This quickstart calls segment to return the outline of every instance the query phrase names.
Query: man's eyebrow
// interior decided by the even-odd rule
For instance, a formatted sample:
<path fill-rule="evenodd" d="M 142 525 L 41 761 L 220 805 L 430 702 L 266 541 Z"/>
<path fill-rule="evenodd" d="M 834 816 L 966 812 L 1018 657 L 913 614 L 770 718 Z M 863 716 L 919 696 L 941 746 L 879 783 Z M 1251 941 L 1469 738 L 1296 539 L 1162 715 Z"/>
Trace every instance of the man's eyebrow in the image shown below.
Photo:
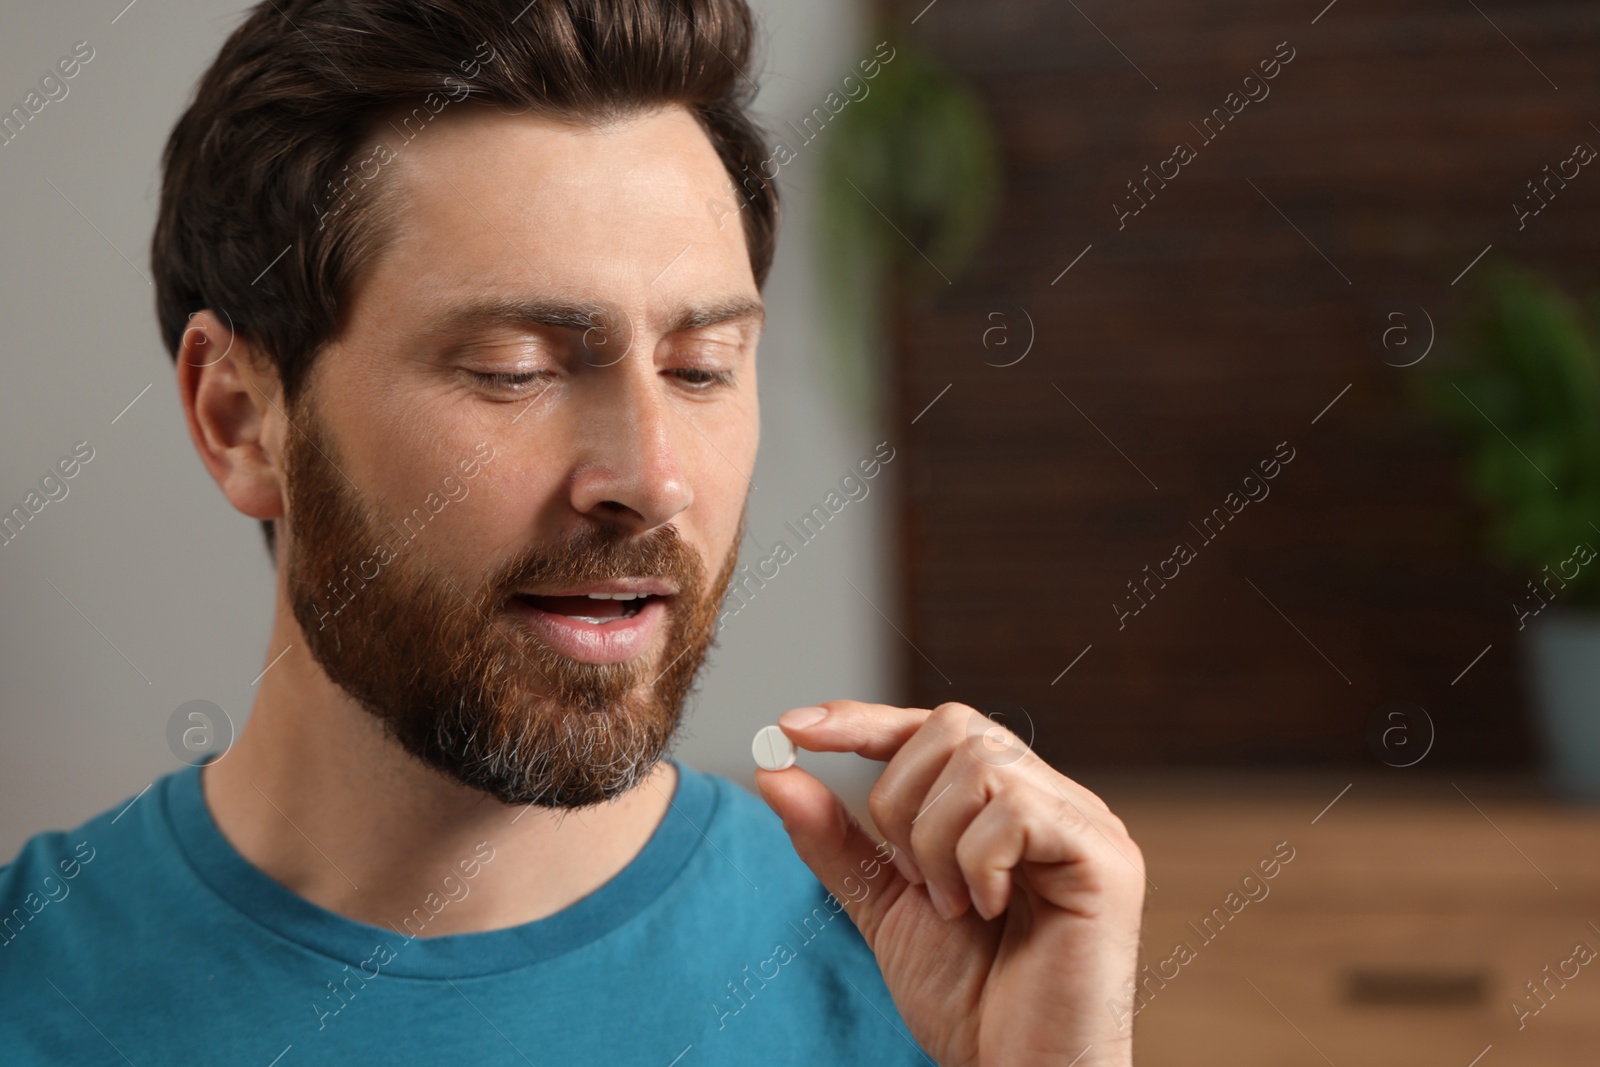
<path fill-rule="evenodd" d="M 611 308 L 601 303 L 550 300 L 488 299 L 473 302 L 444 311 L 432 322 L 431 333 L 442 334 L 498 325 L 547 327 L 580 330 L 604 328 L 611 316 Z M 701 305 L 680 305 L 669 312 L 664 332 L 671 333 L 734 322 L 749 322 L 759 327 L 764 324 L 764 304 L 758 299 L 740 296 Z"/>
<path fill-rule="evenodd" d="M 606 309 L 599 304 L 548 300 L 523 300 L 507 298 L 491 298 L 450 307 L 433 317 L 429 331 L 442 335 L 471 329 L 500 325 L 523 326 L 541 326 L 583 330 L 604 325 Z"/>
<path fill-rule="evenodd" d="M 683 306 L 676 309 L 666 328 L 667 333 L 700 328 L 730 322 L 749 322 L 760 328 L 764 323 L 764 304 L 758 299 L 743 297 L 736 297 L 700 307 Z"/>

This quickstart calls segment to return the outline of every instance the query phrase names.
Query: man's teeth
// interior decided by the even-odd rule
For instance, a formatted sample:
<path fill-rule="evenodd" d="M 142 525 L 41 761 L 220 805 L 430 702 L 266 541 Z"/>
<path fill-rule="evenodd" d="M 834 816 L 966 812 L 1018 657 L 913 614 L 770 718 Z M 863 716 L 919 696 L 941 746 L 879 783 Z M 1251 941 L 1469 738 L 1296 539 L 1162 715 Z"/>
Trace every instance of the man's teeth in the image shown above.
<path fill-rule="evenodd" d="M 578 614 L 568 614 L 569 618 L 595 625 L 602 625 L 629 618 L 637 614 L 643 607 L 642 601 L 648 598 L 649 594 L 623 593 L 593 593 L 585 595 L 590 599 L 601 600 L 613 600 L 629 602 L 617 615 L 597 616 L 586 616 Z"/>

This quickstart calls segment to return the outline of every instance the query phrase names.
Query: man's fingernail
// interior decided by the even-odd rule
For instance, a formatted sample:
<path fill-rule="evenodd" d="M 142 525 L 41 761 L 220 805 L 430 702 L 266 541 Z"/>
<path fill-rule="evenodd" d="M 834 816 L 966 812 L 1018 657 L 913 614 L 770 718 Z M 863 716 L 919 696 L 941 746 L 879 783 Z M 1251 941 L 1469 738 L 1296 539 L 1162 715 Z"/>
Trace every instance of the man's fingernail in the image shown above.
<path fill-rule="evenodd" d="M 785 727 L 793 729 L 802 729 L 813 725 L 821 720 L 827 713 L 825 708 L 813 706 L 794 709 L 784 712 L 778 719 L 779 724 Z"/>
<path fill-rule="evenodd" d="M 948 897 L 934 881 L 929 880 L 925 884 L 925 888 L 935 909 L 944 919 L 949 920 L 954 915 L 953 906 Z"/>
<path fill-rule="evenodd" d="M 892 861 L 901 875 L 910 883 L 914 885 L 924 884 L 925 879 L 916 865 L 903 851 L 897 850 L 892 857 Z"/>

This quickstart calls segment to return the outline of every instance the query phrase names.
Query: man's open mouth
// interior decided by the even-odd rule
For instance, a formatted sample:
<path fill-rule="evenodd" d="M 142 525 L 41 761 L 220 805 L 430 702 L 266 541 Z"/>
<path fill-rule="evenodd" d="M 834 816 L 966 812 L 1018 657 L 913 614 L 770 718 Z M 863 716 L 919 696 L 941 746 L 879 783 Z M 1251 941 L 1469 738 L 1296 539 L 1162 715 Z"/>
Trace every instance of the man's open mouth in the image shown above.
<path fill-rule="evenodd" d="M 547 595 L 515 594 L 512 599 L 543 611 L 594 625 L 603 625 L 638 615 L 651 601 L 667 599 L 661 595 L 634 593 L 591 593 L 589 594 L 551 596 Z"/>
<path fill-rule="evenodd" d="M 620 663 L 643 655 L 659 646 L 672 601 L 681 592 L 676 583 L 664 578 L 636 576 L 514 592 L 507 605 L 553 652 L 572 659 L 594 663 Z"/>

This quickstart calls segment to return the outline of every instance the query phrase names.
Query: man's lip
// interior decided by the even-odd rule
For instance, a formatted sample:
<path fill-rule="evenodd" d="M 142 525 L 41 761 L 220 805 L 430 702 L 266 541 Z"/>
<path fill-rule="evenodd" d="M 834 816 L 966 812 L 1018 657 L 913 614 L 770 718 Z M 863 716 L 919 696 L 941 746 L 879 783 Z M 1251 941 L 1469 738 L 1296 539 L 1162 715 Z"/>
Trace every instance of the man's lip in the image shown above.
<path fill-rule="evenodd" d="M 657 630 L 662 628 L 668 608 L 664 600 L 653 598 L 642 601 L 643 605 L 635 614 L 600 623 L 594 623 L 541 609 L 535 605 L 513 599 L 508 609 L 518 617 L 555 653 L 578 661 L 594 663 L 618 663 L 635 659 L 645 654 L 653 644 Z"/>
<path fill-rule="evenodd" d="M 652 579 L 616 580 L 589 583 L 577 586 L 517 590 L 511 595 L 542 597 L 585 596 L 592 594 L 634 594 L 640 596 L 672 596 L 677 594 L 678 587 L 670 582 Z"/>

